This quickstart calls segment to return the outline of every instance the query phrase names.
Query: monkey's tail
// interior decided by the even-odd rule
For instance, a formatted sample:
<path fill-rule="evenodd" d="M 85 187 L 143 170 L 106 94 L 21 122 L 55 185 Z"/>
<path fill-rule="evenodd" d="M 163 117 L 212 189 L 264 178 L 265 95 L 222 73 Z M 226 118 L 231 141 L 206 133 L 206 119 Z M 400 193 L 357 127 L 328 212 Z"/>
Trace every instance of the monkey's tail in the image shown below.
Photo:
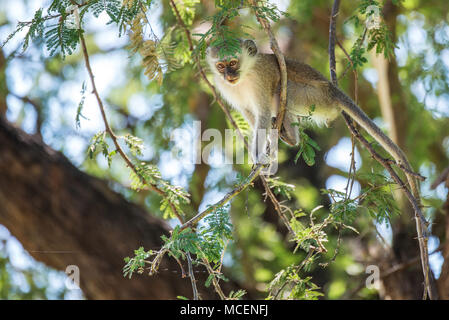
<path fill-rule="evenodd" d="M 356 105 L 354 101 L 339 89 L 335 87 L 333 89 L 339 91 L 334 94 L 342 109 L 344 111 L 362 127 L 391 155 L 397 163 L 404 167 L 409 171 L 413 172 L 407 158 L 404 153 L 363 111 L 362 111 L 360 107 Z M 417 182 L 414 176 L 406 172 L 407 179 L 411 187 L 413 195 L 418 198 L 415 200 L 419 201 L 419 191 Z"/>
<path fill-rule="evenodd" d="M 420 207 L 420 200 L 419 185 L 417 179 L 411 173 L 413 171 L 403 151 L 385 134 L 383 132 L 355 103 L 352 99 L 336 87 L 331 84 L 331 89 L 342 109 L 344 111 L 362 127 L 393 157 L 397 163 L 408 169 L 405 173 L 413 195 L 417 203 L 418 207 Z M 433 299 L 434 292 L 433 294 L 430 282 L 427 243 L 426 239 L 427 233 L 427 225 L 423 223 L 417 213 L 415 213 L 415 219 L 417 227 L 418 239 L 420 243 L 420 249 L 422 261 L 423 273 L 425 278 L 426 288 L 430 299 Z"/>

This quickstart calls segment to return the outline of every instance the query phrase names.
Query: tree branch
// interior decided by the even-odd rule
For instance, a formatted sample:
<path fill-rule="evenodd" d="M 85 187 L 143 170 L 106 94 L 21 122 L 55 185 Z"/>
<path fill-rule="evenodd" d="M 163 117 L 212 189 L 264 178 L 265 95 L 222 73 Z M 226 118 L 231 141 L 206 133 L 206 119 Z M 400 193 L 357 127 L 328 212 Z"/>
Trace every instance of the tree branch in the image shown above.
<path fill-rule="evenodd" d="M 178 276 L 178 264 L 175 260 L 167 259 L 162 264 L 162 271 L 156 277 L 134 275 L 131 279 L 123 277 L 123 258 L 132 255 L 134 250 L 140 246 L 154 250 L 164 245 L 160 235 L 169 235 L 170 229 L 166 222 L 150 214 L 143 208 L 126 200 L 122 195 L 110 189 L 106 181 L 90 176 L 76 168 L 65 156 L 46 145 L 37 137 L 29 135 L 8 123 L 0 116 L 0 221 L 35 259 L 55 269 L 64 271 L 68 265 L 78 265 L 80 272 L 80 286 L 86 299 L 175 299 L 177 295 L 187 296 L 192 293 L 190 282 Z M 214 293 L 202 286 L 199 292 L 204 299 L 213 299 L 217 297 Z M 222 286 L 227 290 L 236 290 L 240 287 L 235 283 L 226 283 Z M 200 274 L 196 279 L 202 283 L 206 280 L 207 276 Z"/>
<path fill-rule="evenodd" d="M 227 194 L 219 201 L 213 205 L 208 207 L 207 209 L 199 213 L 192 218 L 181 226 L 180 230 L 193 227 L 202 219 L 209 214 L 213 212 L 218 208 L 223 206 L 248 187 L 260 173 L 265 166 L 259 163 L 251 172 L 244 183 L 241 184 L 236 188 L 231 191 Z"/>
<path fill-rule="evenodd" d="M 414 180 L 415 176 L 405 172 L 415 195 L 409 190 L 405 184 L 391 167 L 390 163 L 379 155 L 362 135 L 358 131 L 355 127 L 351 117 L 342 110 L 342 114 L 350 131 L 368 150 L 371 154 L 373 158 L 377 160 L 390 174 L 395 181 L 403 190 L 410 202 L 415 212 L 415 218 L 422 265 L 425 284 L 424 299 L 427 292 L 432 300 L 433 296 L 429 273 L 429 259 L 427 247 L 427 229 L 428 223 L 423 215 L 418 201 L 415 197 L 419 197 L 419 191 L 415 184 Z M 339 10 L 340 0 L 335 0 L 333 4 L 330 20 L 329 35 L 329 58 L 331 79 L 334 85 L 337 86 L 336 66 L 335 55 L 336 33 L 336 20 Z"/>
<path fill-rule="evenodd" d="M 117 150 L 126 163 L 141 181 L 162 196 L 166 198 L 173 212 L 176 216 L 181 224 L 183 223 L 183 219 L 181 215 L 178 211 L 174 204 L 169 200 L 165 192 L 159 188 L 155 185 L 150 183 L 140 175 L 135 166 L 129 158 L 121 147 L 115 134 L 108 123 L 103 103 L 96 88 L 94 77 L 90 64 L 89 58 L 85 41 L 83 34 L 80 31 L 80 40 L 83 54 L 86 66 L 91 82 L 92 88 L 102 115 L 106 130 L 111 138 Z M 189 275 L 191 281 L 194 299 L 194 300 L 198 300 L 198 290 L 196 285 L 196 281 L 194 276 L 192 262 L 189 253 L 187 256 Z"/>
<path fill-rule="evenodd" d="M 118 139 L 116 135 L 111 128 L 108 122 L 103 103 L 96 88 L 94 77 L 91 67 L 88 53 L 84 37 L 80 31 L 80 39 L 82 50 L 83 55 L 85 62 L 86 67 L 91 83 L 94 96 L 95 95 L 101 114 L 105 127 L 106 131 L 111 138 L 118 152 L 128 166 L 144 184 L 162 196 L 167 198 L 166 193 L 155 185 L 150 183 L 140 175 L 135 166 L 126 154 L 120 145 Z M 173 203 L 167 199 L 168 202 L 173 212 L 176 216 L 181 222 L 183 221 L 181 215 Z"/>
<path fill-rule="evenodd" d="M 267 34 L 270 39 L 270 44 L 271 48 L 277 59 L 279 65 L 280 73 L 280 93 L 279 108 L 276 120 L 276 127 L 279 131 L 281 129 L 286 109 L 287 101 L 287 69 L 285 59 L 280 49 L 277 41 L 271 29 L 270 23 L 264 18 L 260 16 L 258 9 L 257 0 L 249 0 L 250 5 L 251 5 L 257 19 L 260 24 Z"/>
<path fill-rule="evenodd" d="M 208 79 L 204 70 L 201 64 L 199 56 L 195 55 L 194 59 L 201 76 L 201 77 L 209 88 L 210 89 L 215 100 L 223 111 L 230 122 L 232 126 L 236 130 L 244 145 L 247 150 L 249 150 L 249 146 L 243 135 L 237 125 L 230 112 L 228 108 L 218 94 L 215 88 L 212 84 Z M 181 27 L 186 35 L 189 46 L 190 51 L 193 52 L 194 48 L 191 32 L 185 24 L 174 1 L 170 0 L 170 4 L 173 9 L 178 22 Z M 270 195 L 270 198 L 277 212 L 280 217 L 284 222 L 289 230 L 292 228 L 286 222 L 280 205 L 276 198 L 272 193 L 264 176 L 260 176 L 265 188 L 267 195 Z M 200 219 L 201 219 L 210 212 L 203 212 Z M 279 115 L 277 120 L 280 119 Z M 278 131 L 280 127 L 279 125 Z"/>

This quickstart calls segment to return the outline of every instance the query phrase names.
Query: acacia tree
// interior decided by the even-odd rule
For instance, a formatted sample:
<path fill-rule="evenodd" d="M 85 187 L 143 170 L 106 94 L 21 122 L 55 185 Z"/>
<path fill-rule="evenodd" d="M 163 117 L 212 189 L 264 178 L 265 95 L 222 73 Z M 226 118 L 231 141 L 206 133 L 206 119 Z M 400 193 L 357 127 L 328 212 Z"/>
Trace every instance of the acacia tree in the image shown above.
<path fill-rule="evenodd" d="M 269 39 L 271 48 L 278 60 L 281 72 L 280 109 L 273 127 L 279 131 L 285 110 L 286 96 L 286 71 L 284 58 L 271 25 L 278 23 L 283 13 L 274 5 L 266 1 L 215 1 L 215 10 L 209 18 L 208 29 L 200 33 L 192 31 L 196 21 L 196 14 L 201 8 L 198 1 L 165 1 L 172 24 L 167 26 L 163 39 L 158 39 L 153 32 L 147 34 L 153 1 L 131 0 L 121 2 L 114 0 L 80 1 L 54 0 L 44 14 L 43 8 L 37 11 L 32 20 L 18 23 L 16 32 L 27 29 L 22 50 L 26 50 L 31 40 L 43 40 L 50 55 L 58 54 L 63 58 L 73 54 L 79 46 L 86 67 L 92 92 L 96 99 L 105 129 L 92 137 L 89 153 L 91 159 L 100 151 L 111 165 L 114 157 L 120 157 L 129 169 L 133 190 L 152 191 L 160 197 L 160 210 L 164 217 L 178 220 L 178 224 L 170 231 L 170 235 L 163 235 L 161 248 L 148 250 L 143 247 L 136 249 L 134 257 L 125 259 L 124 275 L 131 277 L 134 272 L 148 272 L 156 278 L 163 259 L 173 259 L 184 273 L 182 260 L 186 262 L 194 299 L 201 299 L 194 270 L 200 266 L 207 270 L 206 287 L 211 285 L 221 299 L 232 299 L 244 296 L 244 290 L 224 291 L 220 284 L 226 278 L 222 271 L 224 255 L 228 245 L 233 239 L 232 226 L 229 219 L 229 202 L 253 185 L 256 179 L 260 179 L 260 187 L 288 232 L 288 236 L 294 243 L 293 251 L 305 251 L 300 260 L 278 271 L 267 288 L 268 299 L 290 298 L 313 299 L 323 295 L 309 273 L 319 259 L 324 259 L 320 266 L 326 266 L 336 258 L 342 231 L 358 232 L 353 225 L 356 217 L 365 212 L 378 223 L 386 222 L 399 213 L 398 205 L 392 194 L 392 189 L 401 189 L 411 205 L 415 216 L 424 286 L 424 296 L 436 297 L 428 264 L 427 240 L 429 232 L 426 219 L 421 212 L 420 198 L 413 181 L 423 177 L 391 159 L 367 140 L 354 125 L 348 114 L 342 114 L 352 136 L 352 156 L 348 174 L 348 182 L 345 192 L 329 189 L 321 191 L 333 201 L 327 212 L 315 217 L 322 205 L 306 210 L 300 207 L 280 202 L 279 197 L 291 199 L 295 187 L 278 178 L 260 175 L 264 165 L 255 165 L 247 174 L 242 174 L 235 187 L 218 202 L 199 212 L 191 211 L 189 193 L 163 179 L 156 165 L 142 159 L 143 141 L 130 133 L 119 135 L 110 124 L 104 100 L 97 88 L 89 54 L 83 22 L 90 15 L 97 17 L 105 11 L 120 35 L 129 34 L 131 54 L 140 54 L 145 75 L 170 91 L 170 74 L 179 74 L 193 65 L 204 84 L 207 91 L 211 93 L 231 126 L 243 140 L 243 147 L 248 147 L 242 133 L 248 127 L 244 120 L 224 103 L 209 80 L 202 60 L 208 45 L 221 46 L 221 55 L 235 55 L 240 49 L 238 37 L 249 36 L 249 29 L 236 28 L 239 19 L 254 19 Z M 357 76 L 360 69 L 367 61 L 366 53 L 373 50 L 387 58 L 392 57 L 395 45 L 393 36 L 380 12 L 381 4 L 376 1 L 362 0 L 346 21 L 356 29 L 355 43 L 347 50 L 337 37 L 339 1 L 335 1 L 329 16 L 329 45 L 328 49 L 331 80 L 337 85 L 335 50 L 337 44 L 346 60 L 343 74 L 354 73 L 355 100 L 358 100 Z M 320 150 L 319 145 L 303 127 L 298 128 L 301 138 L 295 158 L 311 166 L 315 165 L 316 152 Z M 372 171 L 360 174 L 355 171 L 355 140 L 360 142 L 377 162 Z M 338 243 L 329 259 L 326 243 L 334 228 L 338 230 Z M 365 185 L 358 197 L 350 197 L 356 179 Z M 76 121 L 79 125 L 83 115 L 84 96 L 77 110 Z M 248 168 L 244 166 L 238 170 L 248 172 Z M 394 0 L 390 5 L 399 5 Z M 83 93 L 88 92 L 83 84 Z"/>

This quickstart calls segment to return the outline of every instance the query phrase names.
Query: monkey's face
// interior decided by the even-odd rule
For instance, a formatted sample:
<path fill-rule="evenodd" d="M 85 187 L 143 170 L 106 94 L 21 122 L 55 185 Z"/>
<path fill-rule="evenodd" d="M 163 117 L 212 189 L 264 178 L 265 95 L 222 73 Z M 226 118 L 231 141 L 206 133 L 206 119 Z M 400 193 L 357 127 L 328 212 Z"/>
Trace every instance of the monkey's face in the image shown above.
<path fill-rule="evenodd" d="M 235 58 L 230 58 L 232 59 L 225 60 L 221 60 L 216 62 L 215 66 L 218 72 L 223 75 L 224 80 L 233 85 L 237 84 L 239 80 L 240 76 L 240 67 L 239 60 Z"/>
<path fill-rule="evenodd" d="M 249 73 L 257 58 L 256 56 L 258 51 L 255 43 L 251 40 L 240 40 L 242 51 L 235 56 L 231 56 L 219 57 L 219 47 L 209 47 L 207 51 L 207 61 L 211 70 L 212 71 L 227 84 L 233 86 L 238 84 Z"/>

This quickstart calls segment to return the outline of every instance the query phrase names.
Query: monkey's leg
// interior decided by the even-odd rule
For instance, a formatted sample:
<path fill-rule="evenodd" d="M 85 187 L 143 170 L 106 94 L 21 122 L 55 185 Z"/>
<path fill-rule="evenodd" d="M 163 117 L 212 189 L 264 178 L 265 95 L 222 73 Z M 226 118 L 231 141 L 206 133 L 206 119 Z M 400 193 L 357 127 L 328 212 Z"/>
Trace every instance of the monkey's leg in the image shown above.
<path fill-rule="evenodd" d="M 243 109 L 242 112 L 243 116 L 253 130 L 255 128 L 255 124 L 256 122 L 255 117 L 253 113 L 247 109 Z"/>
<path fill-rule="evenodd" d="M 284 119 L 280 133 L 280 138 L 286 143 L 291 146 L 296 146 L 299 142 L 299 135 L 297 123 L 299 122 L 299 117 L 287 111 L 285 114 Z"/>
<path fill-rule="evenodd" d="M 251 148 L 253 158 L 256 163 L 268 164 L 270 162 L 269 157 L 269 139 L 267 139 L 270 127 L 271 121 L 270 112 L 265 112 L 260 115 L 256 120 L 256 125 L 253 131 L 253 140 Z"/>

